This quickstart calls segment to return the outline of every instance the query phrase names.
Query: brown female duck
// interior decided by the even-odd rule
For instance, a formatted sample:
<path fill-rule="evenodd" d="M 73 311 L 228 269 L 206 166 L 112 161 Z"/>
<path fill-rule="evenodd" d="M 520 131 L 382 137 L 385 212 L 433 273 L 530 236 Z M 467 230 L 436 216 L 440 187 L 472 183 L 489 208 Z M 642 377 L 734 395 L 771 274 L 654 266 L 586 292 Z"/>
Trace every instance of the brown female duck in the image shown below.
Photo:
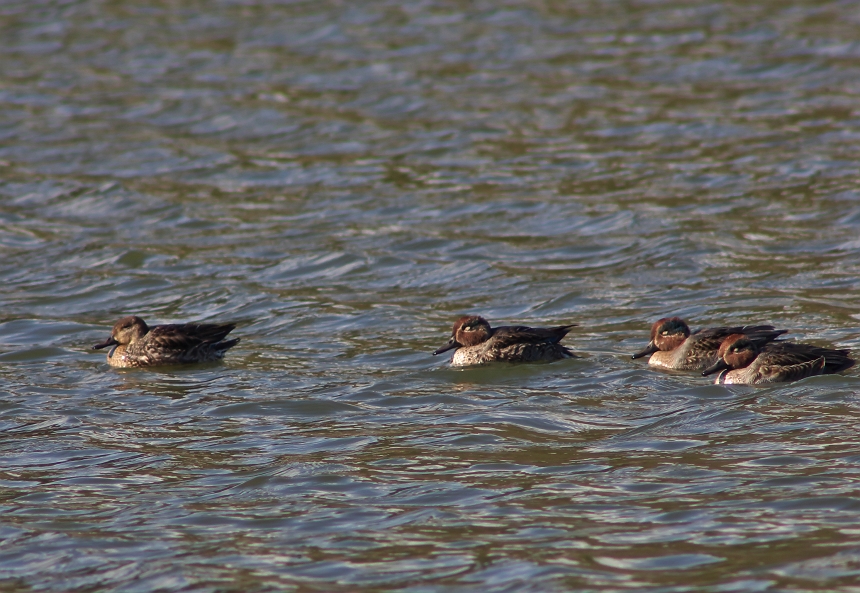
<path fill-rule="evenodd" d="M 107 355 L 107 362 L 113 367 L 146 367 L 150 366 L 206 362 L 221 359 L 226 351 L 238 343 L 239 338 L 223 341 L 226 336 L 235 328 L 235 324 L 179 324 L 148 326 L 139 316 L 129 316 L 121 319 L 114 325 L 109 339 L 100 344 L 93 346 L 94 349 L 111 348 Z"/>

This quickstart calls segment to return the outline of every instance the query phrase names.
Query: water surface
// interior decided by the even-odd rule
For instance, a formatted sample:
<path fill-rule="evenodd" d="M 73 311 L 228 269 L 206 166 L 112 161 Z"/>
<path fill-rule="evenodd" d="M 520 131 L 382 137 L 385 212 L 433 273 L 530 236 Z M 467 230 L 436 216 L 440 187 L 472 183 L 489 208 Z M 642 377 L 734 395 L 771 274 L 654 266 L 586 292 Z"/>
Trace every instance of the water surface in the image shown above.
<path fill-rule="evenodd" d="M 858 142 L 860 138 L 860 12 L 852 2 L 425 2 L 84 2 L 0 2 L 0 583 L 4 591 L 613 591 L 853 591 L 860 571 L 858 371 L 765 388 L 715 386 L 696 374 L 658 372 L 628 357 L 645 344 L 651 321 L 672 313 L 698 326 L 755 322 L 791 329 L 793 339 L 860 350 Z M 114 320 L 132 312 L 152 323 L 235 320 L 242 341 L 221 364 L 151 370 L 113 371 L 89 346 L 104 340 Z M 495 323 L 579 324 L 566 340 L 583 357 L 548 365 L 453 370 L 431 352 L 446 342 L 454 318 L 479 312 Z"/>

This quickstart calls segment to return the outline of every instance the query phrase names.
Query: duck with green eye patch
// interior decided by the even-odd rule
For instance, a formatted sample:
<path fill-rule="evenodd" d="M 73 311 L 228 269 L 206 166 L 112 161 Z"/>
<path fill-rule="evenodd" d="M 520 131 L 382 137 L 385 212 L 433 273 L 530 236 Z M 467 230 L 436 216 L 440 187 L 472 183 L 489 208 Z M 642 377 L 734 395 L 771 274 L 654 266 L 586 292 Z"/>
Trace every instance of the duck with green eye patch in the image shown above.
<path fill-rule="evenodd" d="M 455 348 L 451 366 L 466 366 L 477 365 L 493 362 L 547 362 L 576 357 L 569 349 L 559 343 L 575 324 L 546 328 L 535 328 L 524 326 L 504 326 L 493 328 L 482 316 L 471 315 L 461 317 L 454 323 L 451 336 L 446 345 L 436 350 L 433 354 L 437 355 Z"/>
<path fill-rule="evenodd" d="M 632 355 L 633 360 L 650 354 L 649 365 L 674 370 L 703 370 L 716 363 L 719 358 L 719 348 L 725 338 L 734 334 L 742 334 L 758 345 L 762 346 L 787 332 L 787 330 L 776 330 L 770 325 L 764 325 L 708 328 L 699 330 L 691 334 L 689 327 L 685 321 L 678 317 L 661 318 L 652 325 L 650 341 L 646 348 Z"/>
<path fill-rule="evenodd" d="M 766 344 L 760 347 L 746 336 L 737 334 L 726 337 L 719 350 L 719 360 L 701 373 L 706 376 L 720 371 L 714 383 L 735 384 L 760 384 L 793 381 L 816 375 L 837 373 L 854 365 L 855 361 L 849 358 L 850 351 L 823 348 L 808 344 L 779 341 Z"/>

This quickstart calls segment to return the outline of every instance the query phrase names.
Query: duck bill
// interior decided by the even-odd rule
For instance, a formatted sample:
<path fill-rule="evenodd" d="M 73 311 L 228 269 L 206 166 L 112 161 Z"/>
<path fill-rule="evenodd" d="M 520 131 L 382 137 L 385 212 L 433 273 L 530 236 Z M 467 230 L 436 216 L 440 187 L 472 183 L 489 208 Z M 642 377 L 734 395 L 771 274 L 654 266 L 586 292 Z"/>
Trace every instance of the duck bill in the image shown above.
<path fill-rule="evenodd" d="M 455 341 L 453 336 L 446 345 L 434 351 L 433 354 L 434 356 L 456 348 L 460 347 L 460 344 Z"/>
<path fill-rule="evenodd" d="M 641 351 L 636 353 L 631 356 L 632 359 L 637 359 L 654 353 L 658 351 L 659 347 L 656 346 L 653 341 L 648 344 L 646 348 Z"/>
<path fill-rule="evenodd" d="M 112 337 L 110 337 L 104 342 L 100 344 L 94 345 L 92 348 L 95 350 L 102 349 L 111 346 L 117 346 L 118 342 Z"/>
<path fill-rule="evenodd" d="M 702 371 L 702 375 L 705 376 L 730 368 L 730 366 L 723 360 L 721 359 L 713 365 Z"/>

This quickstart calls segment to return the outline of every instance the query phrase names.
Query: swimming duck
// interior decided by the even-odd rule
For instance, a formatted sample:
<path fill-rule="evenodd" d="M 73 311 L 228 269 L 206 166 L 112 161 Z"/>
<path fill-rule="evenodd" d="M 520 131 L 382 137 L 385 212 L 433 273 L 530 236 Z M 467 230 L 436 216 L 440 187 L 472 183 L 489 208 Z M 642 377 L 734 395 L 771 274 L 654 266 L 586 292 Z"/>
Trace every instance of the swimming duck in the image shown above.
<path fill-rule="evenodd" d="M 144 367 L 162 365 L 206 362 L 221 359 L 226 351 L 238 343 L 238 338 L 227 341 L 221 341 L 235 328 L 235 324 L 178 324 L 149 326 L 138 316 L 127 316 L 116 322 L 112 329 L 111 336 L 105 342 L 95 345 L 93 349 L 111 348 L 107 355 L 107 362 L 113 367 Z"/>
<path fill-rule="evenodd" d="M 533 328 L 525 326 L 506 326 L 494 328 L 481 316 L 472 315 L 461 317 L 454 323 L 451 336 L 446 345 L 436 350 L 433 354 L 437 355 L 452 349 L 456 349 L 451 362 L 451 366 L 465 366 L 482 364 L 495 361 L 516 362 L 546 362 L 575 357 L 573 353 L 559 342 L 576 324 L 547 328 Z"/>
<path fill-rule="evenodd" d="M 834 350 L 800 343 L 777 341 L 760 346 L 746 336 L 739 334 L 726 337 L 719 349 L 719 360 L 701 373 L 706 376 L 721 370 L 714 383 L 735 384 L 757 384 L 792 381 L 815 375 L 836 373 L 851 367 L 855 361 L 848 357 L 850 350 Z"/>
<path fill-rule="evenodd" d="M 649 365 L 676 370 L 703 370 L 716 363 L 719 358 L 719 348 L 725 338 L 734 334 L 743 334 L 760 346 L 774 340 L 788 330 L 775 330 L 773 326 L 767 325 L 708 328 L 699 330 L 691 334 L 687 323 L 679 317 L 661 318 L 652 325 L 650 342 L 646 348 L 630 357 L 636 359 L 650 354 Z"/>

